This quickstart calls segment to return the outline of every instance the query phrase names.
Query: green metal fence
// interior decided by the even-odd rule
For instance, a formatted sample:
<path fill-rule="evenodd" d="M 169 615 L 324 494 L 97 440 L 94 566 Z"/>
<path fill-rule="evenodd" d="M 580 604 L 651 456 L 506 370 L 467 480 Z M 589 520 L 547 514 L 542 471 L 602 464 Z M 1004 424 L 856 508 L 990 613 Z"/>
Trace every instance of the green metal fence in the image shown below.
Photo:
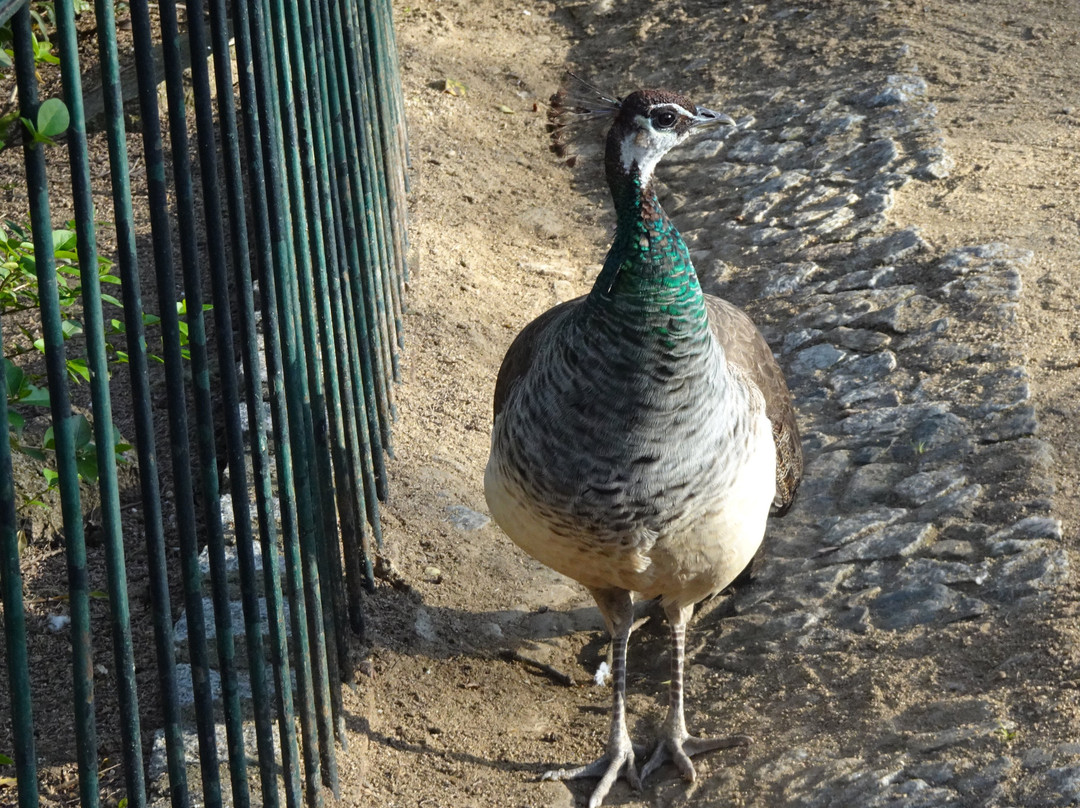
<path fill-rule="evenodd" d="M 159 704 L 170 805 L 320 805 L 325 787 L 338 792 L 335 750 L 345 743 L 341 683 L 349 677 L 349 644 L 363 634 L 362 595 L 373 587 L 373 554 L 382 541 L 377 502 L 386 492 L 405 275 L 405 131 L 389 0 L 189 0 L 182 2 L 130 0 L 122 29 L 133 47 L 138 97 L 126 106 L 113 0 L 93 3 L 109 170 L 90 165 L 74 0 L 51 2 L 68 127 L 57 137 L 42 119 L 36 65 L 40 42 L 33 2 L 0 0 L 0 23 L 10 23 L 22 143 L 48 396 L 66 559 L 74 735 L 81 806 L 102 803 L 95 693 L 94 637 L 88 559 L 104 557 L 112 662 L 126 806 L 148 805 L 147 756 L 154 727 L 142 726 L 127 586 L 131 569 L 124 556 L 137 540 L 149 597 Z M 19 807 L 39 805 L 32 670 L 22 579 L 11 440 L 0 441 L 0 562 L 11 743 Z M 59 296 L 50 200 L 73 208 L 79 269 L 81 336 L 73 340 Z M 100 526 L 88 550 L 81 496 L 90 484 L 80 463 L 89 442 L 70 397 L 70 360 L 77 355 L 89 378 Z M 109 376 L 125 376 L 138 472 L 137 491 L 120 491 Z M 183 611 L 197 747 L 187 749 L 174 625 Z M 9 409 L 24 370 L 6 360 L 0 420 L 14 430 L 23 417 Z M 98 241 L 106 228 L 121 300 L 102 293 Z M 127 367 L 110 362 L 112 318 L 122 319 Z M 141 129 L 141 150 L 129 155 L 126 130 L 135 116 Z M 51 184 L 48 168 L 66 150 L 71 168 Z M 141 535 L 132 537 L 125 498 L 136 499 Z M 113 209 L 95 211 L 93 194 L 107 183 Z M 160 317 L 161 343 L 147 341 L 148 312 Z M 140 283 L 156 288 L 156 300 L 145 308 Z M 209 569 L 210 615 L 204 607 L 204 568 Z M 234 625 L 232 603 L 241 600 L 242 626 Z M 159 109 L 159 75 L 168 104 Z"/>

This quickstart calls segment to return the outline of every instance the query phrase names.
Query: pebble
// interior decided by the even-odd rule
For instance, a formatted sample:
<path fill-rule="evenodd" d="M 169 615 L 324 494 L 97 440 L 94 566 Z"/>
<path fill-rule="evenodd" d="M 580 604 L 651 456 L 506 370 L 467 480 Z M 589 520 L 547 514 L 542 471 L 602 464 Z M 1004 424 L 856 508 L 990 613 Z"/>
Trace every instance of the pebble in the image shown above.
<path fill-rule="evenodd" d="M 453 526 L 465 531 L 472 531 L 480 529 L 490 522 L 489 516 L 469 508 L 463 505 L 452 505 L 447 507 L 448 520 Z"/>

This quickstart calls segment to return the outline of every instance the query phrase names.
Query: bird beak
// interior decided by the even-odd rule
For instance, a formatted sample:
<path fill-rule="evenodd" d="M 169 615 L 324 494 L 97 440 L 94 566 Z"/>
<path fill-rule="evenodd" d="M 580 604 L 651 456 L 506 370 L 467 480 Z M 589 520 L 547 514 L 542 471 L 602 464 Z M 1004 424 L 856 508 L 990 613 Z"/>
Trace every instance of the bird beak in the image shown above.
<path fill-rule="evenodd" d="M 695 119 L 691 125 L 694 128 L 711 128 L 715 126 L 736 126 L 736 121 L 728 115 L 723 113 L 717 112 L 704 107 L 696 107 L 695 111 L 696 115 Z"/>

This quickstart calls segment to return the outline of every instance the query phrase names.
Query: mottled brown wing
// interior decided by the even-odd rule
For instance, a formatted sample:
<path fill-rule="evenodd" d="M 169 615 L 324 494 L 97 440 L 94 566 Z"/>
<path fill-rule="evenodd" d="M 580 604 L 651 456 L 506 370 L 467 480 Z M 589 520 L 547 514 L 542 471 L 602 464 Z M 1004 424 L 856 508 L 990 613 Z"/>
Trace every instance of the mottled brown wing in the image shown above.
<path fill-rule="evenodd" d="M 580 297 L 553 307 L 532 321 L 519 333 L 510 346 L 502 362 L 495 386 L 493 412 L 493 418 L 497 417 L 502 410 L 510 391 L 529 369 L 544 335 L 577 308 L 585 298 Z"/>
<path fill-rule="evenodd" d="M 775 513 L 782 516 L 790 508 L 803 473 L 803 462 L 800 437 L 793 402 L 785 380 L 769 346 L 749 317 L 737 307 L 717 297 L 705 295 L 712 331 L 724 349 L 728 362 L 740 368 L 761 391 L 766 401 L 766 414 L 772 425 L 777 457 Z"/>

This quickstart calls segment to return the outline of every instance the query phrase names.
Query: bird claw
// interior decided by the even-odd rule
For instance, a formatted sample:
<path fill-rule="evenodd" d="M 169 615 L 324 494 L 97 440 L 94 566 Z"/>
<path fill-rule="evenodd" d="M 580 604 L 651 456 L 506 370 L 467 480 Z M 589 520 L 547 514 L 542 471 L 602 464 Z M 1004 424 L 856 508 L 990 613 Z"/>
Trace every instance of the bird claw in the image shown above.
<path fill-rule="evenodd" d="M 663 737 L 641 771 L 640 778 L 642 782 L 665 762 L 673 761 L 685 781 L 692 782 L 696 779 L 696 771 L 690 759 L 693 755 L 716 750 L 748 745 L 753 741 L 749 736 L 739 735 L 711 738 L 704 738 L 687 735 L 680 736 Z"/>
<path fill-rule="evenodd" d="M 549 781 L 559 781 L 598 777 L 600 781 L 592 792 L 588 804 L 589 808 L 596 808 L 601 805 L 619 775 L 623 774 L 630 786 L 636 791 L 640 791 L 642 780 L 635 765 L 635 749 L 628 742 L 609 752 L 594 762 L 576 768 L 545 771 L 540 780 Z M 644 750 L 638 749 L 639 754 Z"/>

